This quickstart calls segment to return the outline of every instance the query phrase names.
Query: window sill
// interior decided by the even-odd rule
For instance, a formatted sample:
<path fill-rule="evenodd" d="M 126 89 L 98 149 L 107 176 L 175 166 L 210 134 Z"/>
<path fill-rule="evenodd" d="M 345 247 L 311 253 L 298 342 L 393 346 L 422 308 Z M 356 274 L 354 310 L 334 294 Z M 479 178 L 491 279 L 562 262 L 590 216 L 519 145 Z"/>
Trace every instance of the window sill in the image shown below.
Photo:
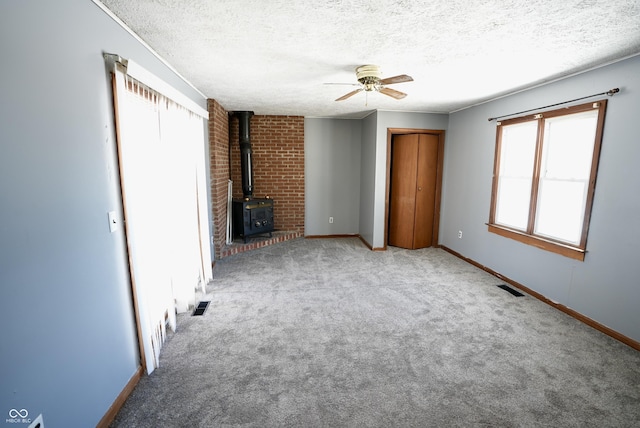
<path fill-rule="evenodd" d="M 548 251 L 562 255 L 580 261 L 584 261 L 585 254 L 585 250 L 567 245 L 565 245 L 538 237 L 526 234 L 518 231 L 493 224 L 487 224 L 489 232 L 495 233 L 501 236 L 505 237 Z"/>

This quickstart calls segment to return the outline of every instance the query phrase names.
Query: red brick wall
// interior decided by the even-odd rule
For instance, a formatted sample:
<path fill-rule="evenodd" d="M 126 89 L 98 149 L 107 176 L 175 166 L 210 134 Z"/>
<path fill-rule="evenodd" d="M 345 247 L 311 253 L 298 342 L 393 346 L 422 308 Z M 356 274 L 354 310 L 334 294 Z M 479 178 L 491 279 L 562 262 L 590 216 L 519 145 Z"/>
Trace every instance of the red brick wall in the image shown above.
<path fill-rule="evenodd" d="M 228 182 L 229 178 L 229 122 L 228 113 L 213 99 L 208 99 L 209 123 L 210 168 L 211 184 L 211 194 L 214 226 L 212 232 L 214 240 L 215 256 L 216 260 L 220 258 L 221 250 L 224 246 L 226 241 L 227 193 Z"/>
<path fill-rule="evenodd" d="M 250 132 L 253 156 L 254 178 L 254 197 L 263 197 L 270 196 L 274 201 L 274 225 L 276 230 L 287 231 L 304 232 L 304 116 L 264 116 L 256 115 L 250 119 Z M 238 140 L 238 119 L 231 118 L 230 134 L 231 140 L 231 165 L 234 197 L 242 197 L 242 187 L 240 165 L 240 152 Z"/>
<path fill-rule="evenodd" d="M 270 196 L 274 201 L 275 230 L 304 233 L 304 118 L 300 116 L 252 116 L 250 126 L 254 172 L 254 197 Z M 216 100 L 208 100 L 211 187 L 212 204 L 214 225 L 212 233 L 214 238 L 215 258 L 220 259 L 226 241 L 227 187 L 230 170 L 233 182 L 233 197 L 242 197 L 238 134 L 238 120 L 230 116 Z M 231 150 L 231 166 L 229 162 L 229 150 Z"/>

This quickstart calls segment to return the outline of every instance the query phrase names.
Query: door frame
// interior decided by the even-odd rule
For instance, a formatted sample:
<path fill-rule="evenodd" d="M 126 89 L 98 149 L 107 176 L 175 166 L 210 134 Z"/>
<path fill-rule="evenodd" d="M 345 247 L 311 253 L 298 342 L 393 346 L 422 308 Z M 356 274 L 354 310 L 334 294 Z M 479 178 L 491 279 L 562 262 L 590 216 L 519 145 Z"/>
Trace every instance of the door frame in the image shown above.
<path fill-rule="evenodd" d="M 416 129 L 414 128 L 387 128 L 386 176 L 385 201 L 384 234 L 384 241 L 383 250 L 387 250 L 388 244 L 388 224 L 389 218 L 391 163 L 392 142 L 394 135 L 413 134 L 429 134 L 438 136 L 438 157 L 437 162 L 436 185 L 433 231 L 433 237 L 434 247 L 439 247 L 439 229 L 440 215 L 442 183 L 444 159 L 444 150 L 445 130 Z"/>

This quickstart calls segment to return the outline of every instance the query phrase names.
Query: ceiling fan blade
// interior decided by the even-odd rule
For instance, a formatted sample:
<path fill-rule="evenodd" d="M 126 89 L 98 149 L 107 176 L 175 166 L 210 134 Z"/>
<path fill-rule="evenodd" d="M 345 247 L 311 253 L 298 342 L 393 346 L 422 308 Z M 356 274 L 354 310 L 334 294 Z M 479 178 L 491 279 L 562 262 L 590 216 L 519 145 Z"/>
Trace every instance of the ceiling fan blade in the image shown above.
<path fill-rule="evenodd" d="M 336 101 L 340 101 L 345 100 L 358 93 L 362 91 L 364 89 L 360 88 L 344 95 L 341 97 L 335 100 Z"/>
<path fill-rule="evenodd" d="M 383 79 L 380 80 L 380 83 L 384 85 L 389 84 L 401 83 L 413 81 L 413 78 L 410 76 L 403 74 L 404 75 L 400 75 L 387 78 Z"/>
<path fill-rule="evenodd" d="M 340 85 L 357 86 L 362 86 L 358 83 L 322 83 L 325 85 Z"/>
<path fill-rule="evenodd" d="M 401 99 L 407 96 L 407 94 L 390 88 L 383 88 L 379 90 L 379 92 L 394 98 L 397 99 Z"/>

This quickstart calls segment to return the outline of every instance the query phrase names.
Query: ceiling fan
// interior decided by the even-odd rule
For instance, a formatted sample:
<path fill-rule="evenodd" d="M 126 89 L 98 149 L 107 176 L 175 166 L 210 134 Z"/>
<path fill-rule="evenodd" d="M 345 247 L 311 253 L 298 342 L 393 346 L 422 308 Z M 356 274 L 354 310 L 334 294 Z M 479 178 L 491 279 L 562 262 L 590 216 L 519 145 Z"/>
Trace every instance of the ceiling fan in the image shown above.
<path fill-rule="evenodd" d="M 401 99 L 407 96 L 407 94 L 387 87 L 385 85 L 414 81 L 412 77 L 404 74 L 382 79 L 381 74 L 380 67 L 376 65 L 363 65 L 356 68 L 356 76 L 359 84 L 348 84 L 346 85 L 360 86 L 359 88 L 346 94 L 334 101 L 343 101 L 358 93 L 363 91 L 368 92 L 376 91 L 396 99 Z"/>

